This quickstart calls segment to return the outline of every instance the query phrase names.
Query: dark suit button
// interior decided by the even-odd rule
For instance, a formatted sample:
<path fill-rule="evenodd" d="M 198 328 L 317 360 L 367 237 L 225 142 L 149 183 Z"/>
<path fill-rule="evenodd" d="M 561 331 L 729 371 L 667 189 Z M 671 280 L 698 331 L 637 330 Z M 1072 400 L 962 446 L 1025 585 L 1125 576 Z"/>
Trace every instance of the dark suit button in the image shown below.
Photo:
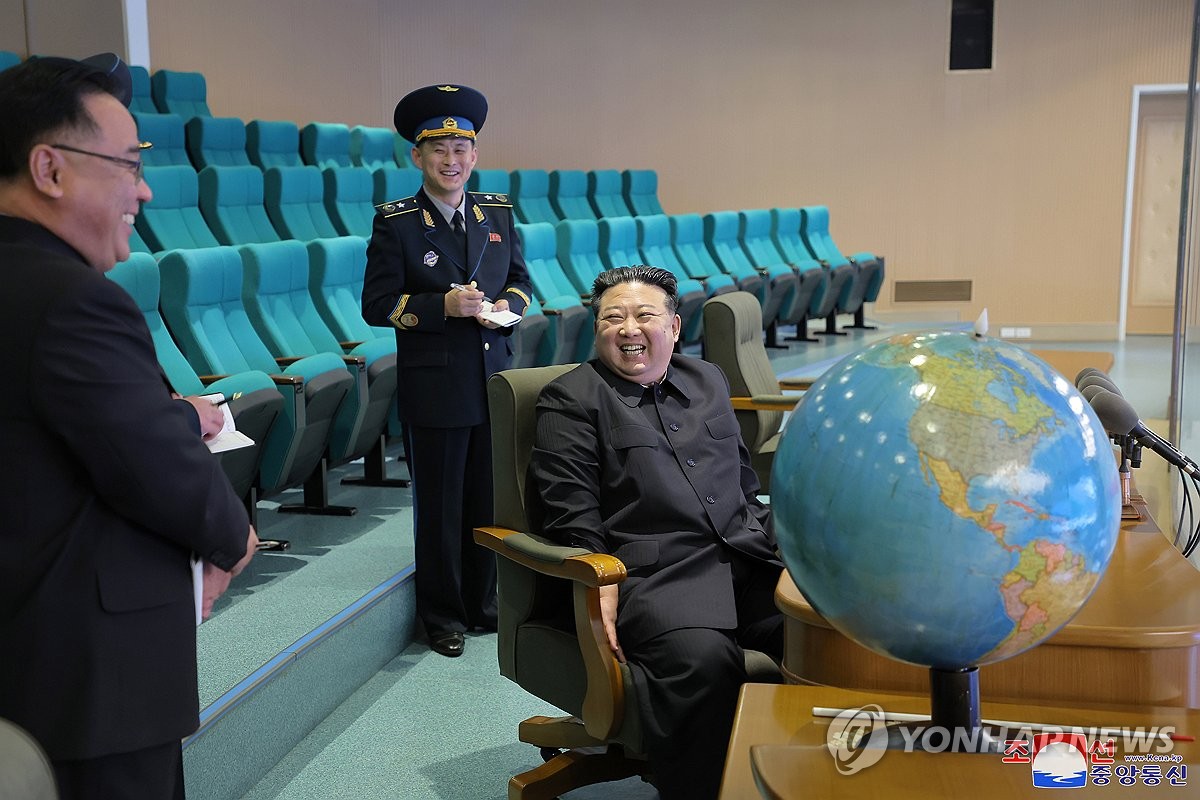
<path fill-rule="evenodd" d="M 697 462 L 693 459 L 689 458 L 686 462 L 688 466 L 693 467 L 695 467 Z"/>
<path fill-rule="evenodd" d="M 710 495 L 706 497 L 706 501 L 710 504 L 715 504 L 716 502 L 716 498 Z"/>
<path fill-rule="evenodd" d="M 490 350 L 490 343 L 485 342 L 483 346 L 485 351 Z"/>
<path fill-rule="evenodd" d="M 675 432 L 679 431 L 680 427 L 678 424 L 673 423 L 668 427 L 674 432 Z"/>

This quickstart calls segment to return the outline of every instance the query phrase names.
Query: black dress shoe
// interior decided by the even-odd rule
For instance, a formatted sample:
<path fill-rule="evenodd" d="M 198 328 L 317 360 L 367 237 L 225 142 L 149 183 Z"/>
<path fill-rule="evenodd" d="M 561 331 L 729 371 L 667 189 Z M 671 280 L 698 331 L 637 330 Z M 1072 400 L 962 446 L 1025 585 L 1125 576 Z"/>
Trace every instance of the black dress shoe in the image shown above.
<path fill-rule="evenodd" d="M 430 637 L 430 647 L 434 652 L 447 657 L 457 657 L 463 655 L 465 642 L 464 633 L 453 631 L 434 635 Z"/>

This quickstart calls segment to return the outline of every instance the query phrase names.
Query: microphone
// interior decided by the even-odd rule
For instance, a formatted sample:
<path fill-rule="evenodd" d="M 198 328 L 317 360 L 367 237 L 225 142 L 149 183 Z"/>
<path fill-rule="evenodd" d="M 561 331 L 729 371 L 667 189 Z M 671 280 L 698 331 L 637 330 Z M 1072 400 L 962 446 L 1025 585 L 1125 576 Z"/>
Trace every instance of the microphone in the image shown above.
<path fill-rule="evenodd" d="M 1100 385 L 1096 385 L 1092 384 L 1081 388 L 1079 391 L 1084 398 L 1090 404 L 1094 396 L 1102 392 L 1111 392 L 1111 389 Z"/>
<path fill-rule="evenodd" d="M 1090 375 L 1096 374 L 1107 379 L 1108 377 L 1104 372 L 1094 367 L 1088 367 L 1079 371 L 1076 376 L 1074 382 L 1078 389 L 1082 380 L 1086 377 Z"/>
<path fill-rule="evenodd" d="M 1083 377 L 1076 385 L 1078 390 L 1082 393 L 1084 389 L 1090 386 L 1099 386 L 1120 396 L 1123 396 L 1121 391 L 1117 387 L 1111 380 L 1102 374 L 1098 373 Z"/>
<path fill-rule="evenodd" d="M 1119 395 L 1112 392 L 1099 392 L 1091 400 L 1092 408 L 1108 433 L 1133 437 L 1140 444 L 1151 449 L 1161 457 L 1184 472 L 1194 477 L 1200 474 L 1200 466 L 1178 450 L 1168 441 L 1146 427 L 1129 402 Z"/>

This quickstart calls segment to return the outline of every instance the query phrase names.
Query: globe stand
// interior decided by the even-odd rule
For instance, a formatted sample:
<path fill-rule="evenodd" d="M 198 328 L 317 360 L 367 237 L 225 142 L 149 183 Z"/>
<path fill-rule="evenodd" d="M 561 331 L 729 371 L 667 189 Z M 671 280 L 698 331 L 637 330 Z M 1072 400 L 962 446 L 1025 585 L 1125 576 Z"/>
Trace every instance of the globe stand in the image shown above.
<path fill-rule="evenodd" d="M 979 705 L 978 667 L 970 667 L 960 670 L 930 669 L 931 717 L 929 721 L 893 724 L 887 726 L 887 749 L 908 749 L 925 752 L 997 753 L 1002 751 L 1002 741 L 992 734 L 990 728 L 982 726 Z"/>

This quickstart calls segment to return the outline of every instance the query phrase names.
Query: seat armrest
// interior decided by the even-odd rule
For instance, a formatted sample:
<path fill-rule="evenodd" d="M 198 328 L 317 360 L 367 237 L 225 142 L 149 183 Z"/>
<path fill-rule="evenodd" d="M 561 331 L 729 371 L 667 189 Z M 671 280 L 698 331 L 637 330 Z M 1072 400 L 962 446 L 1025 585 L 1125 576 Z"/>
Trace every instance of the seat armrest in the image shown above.
<path fill-rule="evenodd" d="M 275 360 L 278 365 L 284 367 L 290 366 L 303 358 L 302 356 L 284 356 L 280 357 L 276 357 Z"/>
<path fill-rule="evenodd" d="M 196 377 L 206 386 L 229 376 L 227 375 L 216 374 L 218 375 L 200 375 Z"/>
<path fill-rule="evenodd" d="M 352 350 L 363 343 L 362 341 L 344 341 L 338 343 L 343 349 L 347 351 Z"/>
<path fill-rule="evenodd" d="M 475 529 L 474 538 L 477 543 L 540 574 L 574 581 L 590 588 L 620 583 L 626 576 L 625 568 L 620 560 L 610 555 L 590 552 L 583 549 L 554 544 L 528 534 L 504 528 L 488 527 Z"/>
<path fill-rule="evenodd" d="M 795 395 L 755 395 L 751 397 L 731 397 L 731 402 L 734 410 L 773 411 L 787 410 L 793 408 L 801 398 Z"/>
<path fill-rule="evenodd" d="M 801 377 L 799 378 L 784 378 L 779 380 L 779 385 L 782 390 L 797 390 L 801 391 L 808 390 L 814 384 L 817 379 L 809 377 Z"/>
<path fill-rule="evenodd" d="M 270 377 L 277 386 L 284 386 L 284 385 L 297 387 L 303 385 L 304 381 L 303 376 L 280 374 L 271 374 Z"/>
<path fill-rule="evenodd" d="M 348 366 L 352 366 L 361 368 L 365 367 L 366 361 L 366 356 L 342 355 L 343 362 Z"/>

